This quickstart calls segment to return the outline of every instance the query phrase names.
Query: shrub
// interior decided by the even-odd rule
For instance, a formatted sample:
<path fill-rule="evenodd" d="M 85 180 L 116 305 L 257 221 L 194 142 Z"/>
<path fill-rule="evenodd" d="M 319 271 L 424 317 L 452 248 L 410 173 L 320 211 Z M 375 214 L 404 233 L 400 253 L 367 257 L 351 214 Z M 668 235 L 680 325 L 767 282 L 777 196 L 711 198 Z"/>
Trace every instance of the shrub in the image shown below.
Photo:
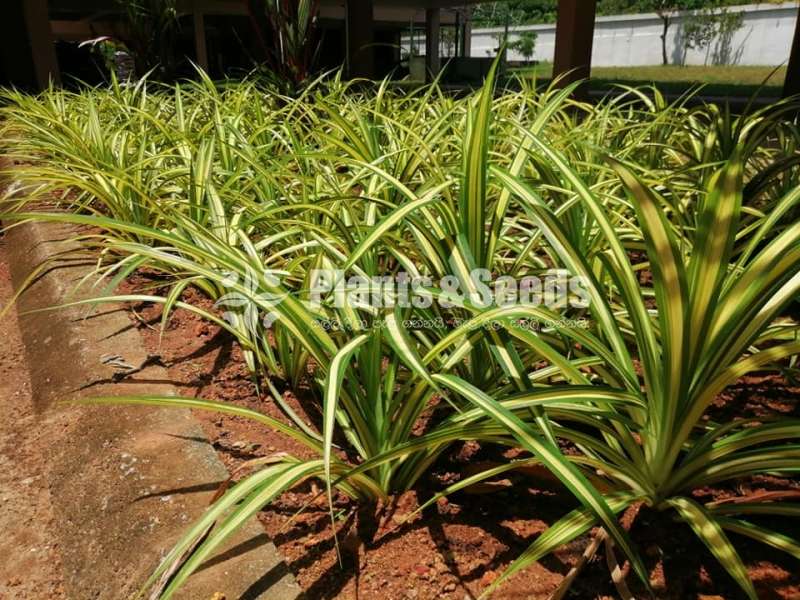
<path fill-rule="evenodd" d="M 446 495 L 483 478 L 534 463 L 545 464 L 582 504 L 539 537 L 508 569 L 507 576 L 599 524 L 647 585 L 647 572 L 617 514 L 638 503 L 675 513 L 690 525 L 749 596 L 755 595 L 746 571 L 724 531 L 735 531 L 800 556 L 798 542 L 738 517 L 747 514 L 797 514 L 793 503 L 700 504 L 690 496 L 696 488 L 758 473 L 792 474 L 796 471 L 798 422 L 761 419 L 716 424 L 703 418 L 709 405 L 726 386 L 752 370 L 777 369 L 798 352 L 797 325 L 784 314 L 798 287 L 797 132 L 783 117 L 794 108 L 789 102 L 739 118 L 713 106 L 687 108 L 685 99 L 669 105 L 655 90 L 635 90 L 593 106 L 570 100 L 571 89 L 494 90 L 493 74 L 481 91 L 456 100 L 434 85 L 403 93 L 385 82 L 372 90 L 351 87 L 334 75 L 309 84 L 298 98 L 288 98 L 257 80 L 216 84 L 201 74 L 199 81 L 169 88 L 147 82 L 74 93 L 53 89 L 39 97 L 5 92 L 2 150 L 26 168 L 16 171 L 3 218 L 13 222 L 38 219 L 92 226 L 85 249 L 101 258 L 95 274 L 107 290 L 84 304 L 114 301 L 161 303 L 164 326 L 177 306 L 193 311 L 226 329 L 242 347 L 248 365 L 286 414 L 292 425 L 229 404 L 189 398 L 96 398 L 93 403 L 156 404 L 238 414 L 289 435 L 318 455 L 308 462 L 284 455 L 258 460 L 178 542 L 148 583 L 168 597 L 236 527 L 284 491 L 312 476 L 360 502 L 376 502 L 413 487 L 440 454 L 457 441 L 478 440 L 524 448 L 531 456 L 462 480 L 441 492 Z M 484 304 L 473 271 L 482 268 L 494 279 L 543 276 L 557 267 L 585 281 L 589 305 Z M 318 295 L 313 274 L 321 268 L 367 280 L 404 273 L 431 278 L 421 291 L 434 302 L 419 305 L 340 303 L 332 286 Z M 308 385 L 320 399 L 321 421 L 310 427 L 282 401 L 282 389 Z M 142 267 L 165 275 L 167 291 L 113 295 L 119 282 Z M 190 285 L 217 304 L 210 311 L 181 300 Z M 587 329 L 546 325 L 563 318 L 584 319 Z M 535 330 L 518 327 L 521 319 L 546 323 Z M 461 296 L 449 294 L 442 281 L 457 283 Z M 415 328 L 413 322 L 439 322 L 441 327 Z M 336 430 L 347 444 L 334 453 Z M 436 418 L 420 421 L 425 410 L 435 410 Z"/>

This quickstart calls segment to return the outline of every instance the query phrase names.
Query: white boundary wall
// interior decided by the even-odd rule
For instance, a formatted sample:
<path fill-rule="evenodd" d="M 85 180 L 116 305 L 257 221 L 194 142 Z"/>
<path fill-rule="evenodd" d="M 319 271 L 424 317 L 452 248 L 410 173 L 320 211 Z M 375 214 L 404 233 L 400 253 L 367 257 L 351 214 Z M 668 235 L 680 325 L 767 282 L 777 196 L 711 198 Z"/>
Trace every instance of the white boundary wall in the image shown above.
<path fill-rule="evenodd" d="M 798 1 L 775 4 L 755 4 L 732 7 L 728 10 L 744 11 L 744 25 L 734 34 L 727 44 L 717 38 L 706 51 L 691 50 L 684 55 L 684 46 L 682 42 L 682 24 L 691 14 L 677 15 L 668 30 L 667 51 L 670 64 L 696 64 L 779 65 L 788 59 L 798 12 Z M 627 15 L 596 17 L 592 62 L 593 66 L 657 65 L 662 63 L 661 39 L 662 21 L 656 14 Z M 509 30 L 509 39 L 514 40 L 518 31 L 535 31 L 538 35 L 533 60 L 552 61 L 555 42 L 555 24 L 516 27 Z M 476 57 L 494 56 L 498 42 L 495 36 L 503 36 L 501 28 L 472 29 L 471 56 Z M 515 51 L 509 51 L 508 60 L 524 60 Z M 424 49 L 424 35 L 414 40 L 419 49 Z"/>

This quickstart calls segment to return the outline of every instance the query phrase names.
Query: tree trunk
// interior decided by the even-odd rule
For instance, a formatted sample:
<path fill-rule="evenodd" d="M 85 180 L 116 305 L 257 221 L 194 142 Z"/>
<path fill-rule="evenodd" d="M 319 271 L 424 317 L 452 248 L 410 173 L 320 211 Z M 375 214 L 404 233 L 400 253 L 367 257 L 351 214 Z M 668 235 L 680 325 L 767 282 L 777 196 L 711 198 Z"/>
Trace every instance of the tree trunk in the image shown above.
<path fill-rule="evenodd" d="M 663 24 L 662 33 L 660 37 L 662 44 L 662 64 L 666 66 L 669 64 L 667 53 L 667 36 L 668 30 L 670 26 L 670 16 L 667 14 L 659 14 L 662 20 Z"/>

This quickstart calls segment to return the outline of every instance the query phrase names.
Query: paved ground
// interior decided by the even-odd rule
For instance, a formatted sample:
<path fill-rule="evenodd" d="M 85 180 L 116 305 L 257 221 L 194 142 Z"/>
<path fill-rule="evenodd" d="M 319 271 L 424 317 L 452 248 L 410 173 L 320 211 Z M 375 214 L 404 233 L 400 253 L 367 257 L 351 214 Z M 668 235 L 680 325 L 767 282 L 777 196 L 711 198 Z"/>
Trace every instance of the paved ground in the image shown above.
<path fill-rule="evenodd" d="M 140 335 L 124 311 L 111 305 L 90 314 L 78 309 L 7 315 L 0 323 L 0 600 L 50 599 L 117 600 L 135 592 L 193 520 L 202 514 L 227 472 L 190 411 L 167 408 L 119 407 L 89 407 L 55 403 L 84 396 L 123 395 L 175 396 L 178 392 L 165 369 L 155 364 L 117 383 L 110 376 L 113 371 L 101 357 L 121 352 L 130 364 L 143 364 L 147 354 Z M 228 539 L 214 556 L 197 570 L 176 597 L 188 600 L 206 600 L 210 598 L 294 600 L 301 591 L 259 522 L 252 520 Z M 10 280 L 21 282 L 48 257 L 58 253 L 63 259 L 38 278 L 19 301 L 18 311 L 57 307 L 92 266 L 63 256 L 77 230 L 54 224 L 34 224 L 16 228 L 0 239 L 0 306 L 6 305 L 12 294 Z"/>
<path fill-rule="evenodd" d="M 55 538 L 49 534 L 55 527 L 50 493 L 42 474 L 45 457 L 54 449 L 48 447 L 47 425 L 35 418 L 31 396 L 31 388 L 15 312 L 12 310 L 0 320 L 0 532 L 0 600 L 46 600 L 63 598 L 61 562 Z M 6 307 L 12 294 L 5 254 L 5 239 L 0 235 L 0 306 Z"/>

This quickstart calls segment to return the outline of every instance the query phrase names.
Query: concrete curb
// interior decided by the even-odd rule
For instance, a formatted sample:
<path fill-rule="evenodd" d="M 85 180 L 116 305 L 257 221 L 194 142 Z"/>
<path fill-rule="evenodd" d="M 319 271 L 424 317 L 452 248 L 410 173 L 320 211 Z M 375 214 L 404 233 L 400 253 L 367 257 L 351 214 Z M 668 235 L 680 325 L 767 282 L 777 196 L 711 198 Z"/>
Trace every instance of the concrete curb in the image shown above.
<path fill-rule="evenodd" d="M 188 410 L 122 407 L 102 408 L 55 405 L 60 400 L 84 396 L 137 394 L 177 394 L 164 368 L 152 365 L 122 383 L 109 382 L 113 369 L 101 363 L 102 355 L 119 354 L 130 364 L 140 364 L 147 355 L 139 335 L 121 308 L 103 305 L 87 319 L 85 309 L 78 308 L 28 314 L 24 312 L 58 305 L 92 267 L 73 260 L 62 260 L 46 271 L 19 300 L 19 322 L 31 378 L 33 398 L 42 425 L 50 432 L 46 473 L 58 526 L 54 534 L 62 555 L 66 591 L 69 598 L 118 600 L 134 593 L 189 524 L 202 514 L 218 483 L 229 475 Z M 207 600 L 221 593 L 226 600 L 245 599 L 295 600 L 302 592 L 274 546 L 258 523 L 252 521 L 227 543 L 225 548 L 192 576 L 178 597 L 195 600 Z M 50 223 L 28 223 L 8 231 L 8 264 L 17 290 L 36 266 L 59 253 L 74 248 L 75 227 Z"/>

